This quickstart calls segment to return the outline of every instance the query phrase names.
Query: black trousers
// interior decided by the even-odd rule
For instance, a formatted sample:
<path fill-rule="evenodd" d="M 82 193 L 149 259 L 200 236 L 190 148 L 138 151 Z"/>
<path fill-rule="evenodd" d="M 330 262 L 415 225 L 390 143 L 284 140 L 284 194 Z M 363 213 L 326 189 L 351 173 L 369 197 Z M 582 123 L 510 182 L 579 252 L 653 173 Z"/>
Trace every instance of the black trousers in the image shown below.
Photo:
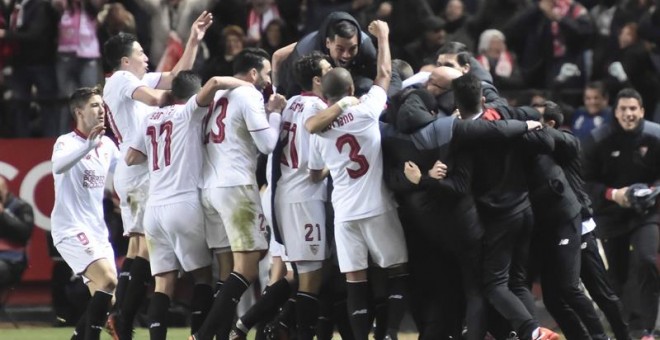
<path fill-rule="evenodd" d="M 539 325 L 533 316 L 533 298 L 527 284 L 527 269 L 529 258 L 529 251 L 533 221 L 533 214 L 530 207 L 521 212 L 510 217 L 502 219 L 482 218 L 485 231 L 483 242 L 483 266 L 482 270 L 484 293 L 490 303 L 511 325 L 521 339 L 525 340 L 530 339 L 532 333 Z"/>
<path fill-rule="evenodd" d="M 582 235 L 582 251 L 580 276 L 584 285 L 592 298 L 603 312 L 607 319 L 617 340 L 627 340 L 631 339 L 629 333 L 628 326 L 624 320 L 622 310 L 622 306 L 618 296 L 615 293 L 609 281 L 603 261 L 600 255 L 597 243 L 596 238 L 593 232 Z"/>
<path fill-rule="evenodd" d="M 534 247 L 540 267 L 541 282 L 543 290 L 543 300 L 547 309 L 559 325 L 568 340 L 608 339 L 591 301 L 580 289 L 581 225 L 582 221 L 581 216 L 577 214 L 573 219 L 566 221 L 537 221 Z M 582 325 L 586 326 L 586 331 Z"/>
<path fill-rule="evenodd" d="M 610 268 L 609 272 L 615 286 L 616 292 L 620 297 L 623 287 L 629 275 L 635 275 L 637 286 L 633 291 L 639 293 L 639 300 L 642 327 L 646 330 L 653 330 L 658 313 L 658 300 L 660 296 L 659 275 L 656 263 L 659 233 L 657 224 L 645 224 L 637 227 L 624 235 L 605 239 L 603 244 Z"/>

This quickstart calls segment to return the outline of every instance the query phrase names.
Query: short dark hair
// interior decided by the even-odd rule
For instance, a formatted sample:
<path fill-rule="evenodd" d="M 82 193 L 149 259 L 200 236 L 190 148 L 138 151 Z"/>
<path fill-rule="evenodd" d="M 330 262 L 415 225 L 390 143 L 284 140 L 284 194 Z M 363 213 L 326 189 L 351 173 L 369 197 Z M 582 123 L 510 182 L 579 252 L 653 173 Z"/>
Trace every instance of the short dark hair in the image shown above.
<path fill-rule="evenodd" d="M 103 50 L 103 54 L 107 65 L 113 70 L 118 69 L 121 63 L 121 59 L 124 57 L 128 57 L 132 54 L 133 44 L 138 41 L 135 35 L 128 33 L 120 32 L 107 40 L 104 45 Z"/>
<path fill-rule="evenodd" d="M 320 64 L 321 60 L 328 60 L 328 56 L 317 51 L 315 51 L 302 57 L 295 62 L 293 71 L 296 82 L 304 91 L 311 91 L 313 86 L 313 77 L 322 77 L 322 70 Z"/>
<path fill-rule="evenodd" d="M 323 96 L 330 101 L 337 101 L 348 94 L 350 86 L 353 85 L 353 80 L 351 74 L 345 69 L 337 66 L 325 74 L 322 78 L 322 88 Z"/>
<path fill-rule="evenodd" d="M 468 65 L 472 56 L 473 55 L 469 52 L 465 51 L 466 52 L 460 52 L 456 55 L 456 59 L 459 65 L 462 66 Z"/>
<path fill-rule="evenodd" d="M 396 70 L 400 76 L 401 80 L 404 80 L 414 75 L 414 71 L 409 63 L 404 60 L 400 59 L 392 59 L 391 62 L 392 70 Z"/>
<path fill-rule="evenodd" d="M 95 95 L 102 95 L 101 90 L 97 87 L 82 87 L 75 90 L 71 95 L 69 99 L 69 107 L 72 115 L 76 120 L 75 109 L 82 108 L 86 105 L 90 98 Z"/>
<path fill-rule="evenodd" d="M 555 121 L 555 127 L 558 127 L 562 125 L 564 121 L 564 116 L 560 105 L 552 101 L 547 101 L 543 104 L 544 110 L 542 117 L 546 122 L 551 120 Z"/>
<path fill-rule="evenodd" d="M 329 26 L 327 33 L 327 38 L 334 40 L 336 35 L 342 38 L 348 39 L 354 37 L 358 32 L 358 28 L 351 22 L 347 20 L 340 20 Z"/>
<path fill-rule="evenodd" d="M 193 71 L 187 70 L 185 71 L 180 71 L 172 81 L 171 93 L 176 100 L 184 100 L 188 99 L 198 92 L 201 87 L 201 78 Z"/>
<path fill-rule="evenodd" d="M 608 98 L 609 96 L 608 90 L 604 82 L 600 81 L 595 81 L 591 82 L 586 85 L 586 89 L 590 89 L 597 90 L 604 98 Z"/>
<path fill-rule="evenodd" d="M 467 46 L 464 44 L 459 42 L 453 41 L 449 41 L 451 42 L 447 42 L 441 46 L 438 50 L 435 55 L 435 59 L 436 61 L 438 57 L 443 54 L 458 54 L 462 52 L 469 52 Z"/>
<path fill-rule="evenodd" d="M 481 99 L 482 95 L 481 82 L 478 78 L 471 74 L 467 73 L 453 80 L 451 85 L 453 92 L 456 105 L 460 111 L 467 111 L 473 113 L 481 112 Z"/>
<path fill-rule="evenodd" d="M 643 102 L 641 94 L 636 90 L 632 88 L 624 88 L 618 92 L 615 102 L 615 108 L 617 107 L 620 99 L 623 98 L 632 98 L 637 99 L 640 106 L 641 107 L 643 107 Z"/>
<path fill-rule="evenodd" d="M 270 61 L 270 55 L 264 49 L 251 47 L 249 48 L 245 48 L 238 54 L 236 56 L 233 62 L 233 68 L 234 74 L 244 74 L 248 72 L 254 67 L 258 72 L 262 70 L 264 66 L 263 61 Z"/>

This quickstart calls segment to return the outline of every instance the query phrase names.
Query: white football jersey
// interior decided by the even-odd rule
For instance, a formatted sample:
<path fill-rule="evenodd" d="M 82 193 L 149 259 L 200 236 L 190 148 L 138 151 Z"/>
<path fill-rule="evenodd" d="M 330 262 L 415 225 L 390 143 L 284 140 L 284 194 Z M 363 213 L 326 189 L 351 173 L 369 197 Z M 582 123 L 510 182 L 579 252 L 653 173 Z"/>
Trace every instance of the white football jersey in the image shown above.
<path fill-rule="evenodd" d="M 137 88 L 144 86 L 155 88 L 160 80 L 162 73 L 148 73 L 140 80 L 132 73 L 128 71 L 116 71 L 107 79 L 103 91 L 103 97 L 104 101 L 107 106 L 107 115 L 109 124 L 119 142 L 119 147 L 122 155 L 125 155 L 127 150 L 130 145 L 135 144 L 132 140 L 140 136 L 137 130 L 147 114 L 156 109 L 131 98 Z M 149 171 L 145 165 L 140 165 L 129 167 L 126 166 L 125 162 L 119 162 L 115 176 L 123 178 L 128 178 L 146 174 Z"/>
<path fill-rule="evenodd" d="M 280 161 L 281 176 L 278 181 L 277 190 L 286 194 L 277 197 L 283 198 L 283 203 L 295 203 L 313 200 L 326 200 L 326 181 L 315 183 L 310 179 L 308 166 L 310 135 L 304 126 L 307 119 L 322 110 L 327 108 L 327 104 L 320 98 L 312 94 L 303 94 L 290 98 L 282 115 L 282 128 L 279 139 L 286 142 L 283 149 Z M 269 173 L 272 168 L 268 168 Z"/>
<path fill-rule="evenodd" d="M 320 133 L 312 136 L 310 150 L 309 169 L 321 170 L 325 164 L 331 172 L 334 187 L 332 195 L 332 201 L 335 211 L 335 222 L 350 221 L 379 215 L 396 207 L 390 192 L 386 189 L 383 179 L 381 141 L 378 118 L 386 103 L 387 95 L 381 87 L 373 85 L 369 92 L 360 98 L 361 103 L 347 109 L 329 126 Z"/>
<path fill-rule="evenodd" d="M 198 189 L 201 177 L 202 161 L 202 145 L 200 139 L 201 125 L 207 111 L 207 107 L 199 107 L 197 103 L 197 96 L 192 96 L 185 105 L 172 105 L 154 111 L 146 116 L 140 130 L 141 134 L 136 144 L 132 147 L 146 155 L 148 159 L 146 163 L 150 174 L 150 186 L 147 206 L 153 206 L 169 204 L 198 199 Z"/>
<path fill-rule="evenodd" d="M 242 86 L 232 90 L 218 91 L 215 95 L 214 101 L 203 123 L 204 162 L 203 171 L 203 188 L 226 187 L 244 185 L 256 185 L 256 178 L 255 174 L 258 155 L 258 150 L 251 133 L 270 128 L 265 111 L 262 94 L 252 86 Z"/>
<path fill-rule="evenodd" d="M 83 233 L 83 237 L 93 237 L 99 240 L 108 240 L 108 231 L 104 220 L 103 201 L 106 179 L 109 169 L 117 163 L 120 157 L 118 148 L 110 138 L 103 136 L 101 145 L 91 151 L 66 172 L 57 175 L 53 171 L 55 194 L 55 201 L 51 216 L 52 235 L 55 244 L 67 237 L 77 236 Z M 51 160 L 54 161 L 84 147 L 87 142 L 87 137 L 76 131 L 60 136 L 55 143 Z"/>

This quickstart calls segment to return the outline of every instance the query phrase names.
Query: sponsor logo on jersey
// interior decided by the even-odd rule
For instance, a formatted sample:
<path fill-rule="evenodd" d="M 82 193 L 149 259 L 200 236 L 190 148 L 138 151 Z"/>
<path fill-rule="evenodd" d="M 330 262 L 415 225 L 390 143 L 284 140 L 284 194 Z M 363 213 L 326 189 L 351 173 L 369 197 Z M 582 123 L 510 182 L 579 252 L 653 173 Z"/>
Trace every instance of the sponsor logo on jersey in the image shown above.
<path fill-rule="evenodd" d="M 311 245 L 309 246 L 312 253 L 315 255 L 317 254 L 319 249 L 319 245 L 317 244 L 313 245 Z"/>
<path fill-rule="evenodd" d="M 95 170 L 84 170 L 83 175 L 83 187 L 86 188 L 90 189 L 104 187 L 105 185 L 105 176 L 99 176 L 95 175 Z"/>

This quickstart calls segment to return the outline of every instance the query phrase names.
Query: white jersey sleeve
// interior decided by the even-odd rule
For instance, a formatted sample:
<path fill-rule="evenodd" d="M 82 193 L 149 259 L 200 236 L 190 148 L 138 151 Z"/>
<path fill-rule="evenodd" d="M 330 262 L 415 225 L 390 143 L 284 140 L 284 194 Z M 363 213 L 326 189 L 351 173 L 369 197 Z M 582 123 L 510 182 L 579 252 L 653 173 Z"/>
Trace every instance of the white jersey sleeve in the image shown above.
<path fill-rule="evenodd" d="M 363 95 L 360 99 L 360 104 L 357 105 L 363 107 L 356 111 L 367 113 L 373 118 L 377 120 L 380 116 L 382 112 L 385 108 L 387 101 L 387 94 L 385 90 L 379 86 L 373 85 L 367 94 Z"/>
<path fill-rule="evenodd" d="M 319 139 L 316 135 L 312 135 L 310 139 L 309 157 L 308 166 L 310 170 L 322 170 L 325 166 L 323 159 L 320 152 L 320 147 L 321 147 Z"/>

